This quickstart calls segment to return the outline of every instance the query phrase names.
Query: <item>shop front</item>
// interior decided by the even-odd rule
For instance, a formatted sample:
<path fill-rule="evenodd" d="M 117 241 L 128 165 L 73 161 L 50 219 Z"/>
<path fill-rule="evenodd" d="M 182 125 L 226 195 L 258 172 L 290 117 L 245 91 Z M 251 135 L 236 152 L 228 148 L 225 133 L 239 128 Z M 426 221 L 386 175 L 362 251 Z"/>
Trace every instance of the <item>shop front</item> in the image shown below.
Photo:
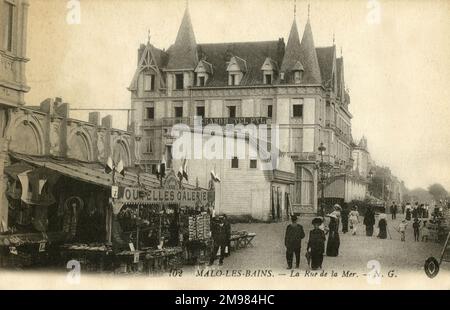
<path fill-rule="evenodd" d="M 37 265 L 65 267 L 70 260 L 75 260 L 81 263 L 83 269 L 92 271 L 113 270 L 121 272 L 145 271 L 151 272 L 178 266 L 195 255 L 193 243 L 205 244 L 205 256 L 209 241 L 209 224 L 211 211 L 214 206 L 214 196 L 204 189 L 194 188 L 180 183 L 172 171 L 161 183 L 155 176 L 134 172 L 130 169 L 123 175 L 106 173 L 103 165 L 96 163 L 88 163 L 75 160 L 10 153 L 10 164 L 5 170 L 7 177 L 8 216 L 7 231 L 0 235 L 1 262 L 3 266 L 33 267 Z"/>

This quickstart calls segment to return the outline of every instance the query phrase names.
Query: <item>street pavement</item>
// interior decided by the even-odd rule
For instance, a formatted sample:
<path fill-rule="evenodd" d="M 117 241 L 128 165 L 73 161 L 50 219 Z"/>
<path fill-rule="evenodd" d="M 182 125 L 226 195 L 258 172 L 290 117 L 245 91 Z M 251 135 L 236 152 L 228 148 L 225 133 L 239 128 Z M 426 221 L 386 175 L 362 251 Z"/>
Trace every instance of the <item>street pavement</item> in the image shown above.
<path fill-rule="evenodd" d="M 443 244 L 432 242 L 415 242 L 411 222 L 407 229 L 405 242 L 400 241 L 400 235 L 396 229 L 404 215 L 399 214 L 396 220 L 388 219 L 388 226 L 389 234 L 387 239 L 382 240 L 377 238 L 378 229 L 375 229 L 373 238 L 365 236 L 365 226 L 359 225 L 358 234 L 354 236 L 349 233 L 343 234 L 340 226 L 340 237 L 341 243 L 338 257 L 324 257 L 323 270 L 349 270 L 357 272 L 365 272 L 369 270 L 367 265 L 369 261 L 376 260 L 380 262 L 381 269 L 387 272 L 391 270 L 413 272 L 423 272 L 424 261 L 431 255 L 439 259 Z M 266 224 L 262 223 L 248 224 L 232 224 L 232 230 L 243 230 L 256 233 L 256 237 L 253 241 L 253 247 L 237 250 L 225 259 L 222 269 L 259 269 L 286 270 L 286 265 L 284 241 L 284 234 L 288 222 Z M 301 217 L 298 222 L 304 227 L 306 236 L 302 243 L 300 270 L 309 270 L 305 256 L 307 240 L 312 226 L 310 217 Z"/>

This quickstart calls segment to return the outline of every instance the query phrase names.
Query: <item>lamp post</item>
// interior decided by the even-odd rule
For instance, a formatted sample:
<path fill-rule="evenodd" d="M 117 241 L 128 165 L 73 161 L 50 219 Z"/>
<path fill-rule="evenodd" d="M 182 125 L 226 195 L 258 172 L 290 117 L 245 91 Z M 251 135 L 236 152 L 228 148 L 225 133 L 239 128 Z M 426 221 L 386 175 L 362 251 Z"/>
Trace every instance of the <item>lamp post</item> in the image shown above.
<path fill-rule="evenodd" d="M 320 153 L 321 159 L 320 165 L 321 191 L 321 200 L 320 211 L 322 218 L 324 215 L 324 194 L 325 186 L 324 167 L 324 157 L 323 159 L 326 149 L 326 148 L 323 143 L 321 143 L 318 149 Z"/>

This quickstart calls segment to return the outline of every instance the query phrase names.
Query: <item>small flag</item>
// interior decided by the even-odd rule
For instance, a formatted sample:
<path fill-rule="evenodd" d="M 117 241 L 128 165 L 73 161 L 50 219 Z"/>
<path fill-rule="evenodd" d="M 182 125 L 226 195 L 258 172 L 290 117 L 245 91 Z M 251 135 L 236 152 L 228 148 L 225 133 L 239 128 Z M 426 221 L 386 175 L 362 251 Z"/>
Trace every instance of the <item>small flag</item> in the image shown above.
<path fill-rule="evenodd" d="M 165 168 L 166 164 L 164 158 L 161 163 L 157 166 L 157 173 L 156 173 L 158 178 L 161 179 L 165 177 Z"/>
<path fill-rule="evenodd" d="M 211 177 L 214 182 L 219 182 L 220 184 L 221 180 L 220 179 L 216 174 L 214 170 L 211 170 Z"/>
<path fill-rule="evenodd" d="M 21 200 L 27 203 L 28 202 L 29 188 L 29 178 L 28 174 L 31 170 L 27 171 L 26 171 L 18 175 L 18 177 L 20 181 L 22 189 L 21 198 Z"/>
<path fill-rule="evenodd" d="M 113 163 L 113 161 L 111 157 L 108 157 L 107 162 L 105 168 L 105 172 L 108 174 L 112 172 L 114 168 Z"/>
<path fill-rule="evenodd" d="M 123 176 L 125 176 L 125 172 L 124 165 L 122 160 L 121 158 L 116 167 L 116 171 Z"/>
<path fill-rule="evenodd" d="M 182 163 L 177 174 L 180 181 L 180 183 L 183 179 L 183 178 L 187 180 L 185 181 L 188 181 L 187 166 L 187 162 L 186 158 L 185 158 Z"/>

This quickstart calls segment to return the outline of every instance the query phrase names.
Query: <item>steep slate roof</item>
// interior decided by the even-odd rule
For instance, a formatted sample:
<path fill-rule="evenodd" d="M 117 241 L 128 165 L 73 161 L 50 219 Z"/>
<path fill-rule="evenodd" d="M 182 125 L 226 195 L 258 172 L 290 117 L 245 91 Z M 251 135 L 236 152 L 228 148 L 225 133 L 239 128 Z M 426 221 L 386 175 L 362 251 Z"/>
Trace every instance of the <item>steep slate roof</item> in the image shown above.
<path fill-rule="evenodd" d="M 284 42 L 281 40 L 277 41 L 248 42 L 228 43 L 204 44 L 198 44 L 198 53 L 207 61 L 213 65 L 214 74 L 208 80 L 206 86 L 224 86 L 228 85 L 228 73 L 226 70 L 228 66 L 228 61 L 234 56 L 238 56 L 246 61 L 247 71 L 241 80 L 240 85 L 254 85 L 263 84 L 263 76 L 261 71 L 261 67 L 268 56 L 279 63 L 284 47 Z"/>
<path fill-rule="evenodd" d="M 344 95 L 343 93 L 344 89 L 344 83 L 342 73 L 343 75 L 343 59 L 341 56 L 340 58 L 336 58 L 336 67 L 337 85 L 337 91 L 338 97 L 340 97 Z"/>
<path fill-rule="evenodd" d="M 314 44 L 313 36 L 309 19 L 308 18 L 300 45 L 300 60 L 303 65 L 305 69 L 302 83 L 311 84 L 322 84 L 321 74 L 318 62 L 316 51 Z"/>
<path fill-rule="evenodd" d="M 333 64 L 335 57 L 335 46 L 331 46 L 329 47 L 320 47 L 316 48 L 317 57 L 320 69 L 322 81 L 324 86 L 328 87 L 332 87 L 331 82 L 332 84 L 332 78 Z"/>
<path fill-rule="evenodd" d="M 166 69 L 194 69 L 196 66 L 198 61 L 197 46 L 188 8 L 186 6 L 186 9 L 178 32 L 175 43 L 168 51 L 169 53 L 169 61 Z"/>
<path fill-rule="evenodd" d="M 297 62 L 300 61 L 300 44 L 299 35 L 297 27 L 296 20 L 294 19 L 290 32 L 283 59 L 281 67 L 281 72 L 287 72 L 292 71 Z"/>
<path fill-rule="evenodd" d="M 151 50 L 157 64 L 158 68 L 161 68 L 159 69 L 166 67 L 169 59 L 169 56 L 167 52 L 163 50 L 157 48 L 150 44 Z"/>

